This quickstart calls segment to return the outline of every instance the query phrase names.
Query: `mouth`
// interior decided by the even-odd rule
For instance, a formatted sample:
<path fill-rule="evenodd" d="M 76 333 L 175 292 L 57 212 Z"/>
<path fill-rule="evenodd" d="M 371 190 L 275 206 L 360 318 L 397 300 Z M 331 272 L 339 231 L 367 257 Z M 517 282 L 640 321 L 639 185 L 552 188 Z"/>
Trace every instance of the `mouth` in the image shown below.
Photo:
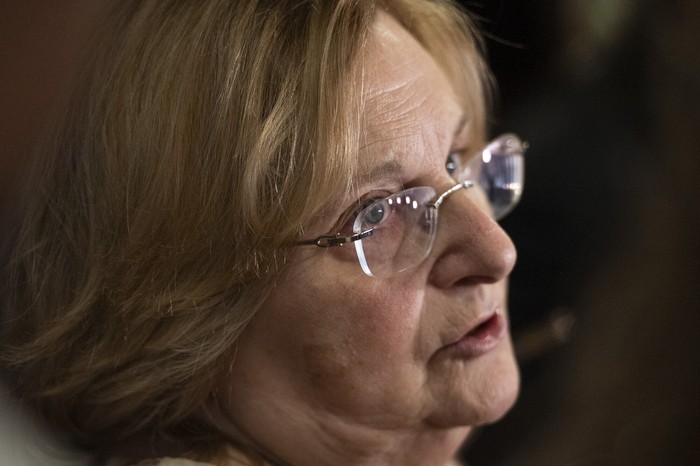
<path fill-rule="evenodd" d="M 506 335 L 507 328 L 507 324 L 503 316 L 495 312 L 480 322 L 456 341 L 443 348 L 455 357 L 462 359 L 469 359 L 477 357 L 487 353 L 496 348 Z"/>

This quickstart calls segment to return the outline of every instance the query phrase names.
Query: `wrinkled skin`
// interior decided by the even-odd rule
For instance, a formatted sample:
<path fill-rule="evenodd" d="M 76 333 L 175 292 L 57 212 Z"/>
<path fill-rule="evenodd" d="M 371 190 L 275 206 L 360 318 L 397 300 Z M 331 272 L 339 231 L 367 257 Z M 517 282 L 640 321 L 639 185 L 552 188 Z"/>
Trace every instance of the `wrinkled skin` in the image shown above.
<path fill-rule="evenodd" d="M 453 456 L 473 426 L 496 421 L 514 404 L 520 382 L 507 329 L 506 281 L 517 256 L 508 235 L 488 216 L 479 198 L 469 189 L 452 194 L 441 206 L 437 237 L 430 255 L 420 266 L 383 280 L 364 275 L 352 247 L 323 249 L 304 246 L 236 347 L 234 366 L 219 385 L 215 425 L 235 438 L 245 438 L 266 455 L 293 464 L 410 464 L 443 465 Z M 355 197 L 336 207 L 336 217 L 317 224 L 310 231 L 312 235 L 332 232 L 338 219 L 365 195 L 384 196 L 411 186 L 431 186 L 441 193 L 455 183 L 445 169 L 446 157 L 454 151 L 469 149 L 472 153 L 482 141 L 471 141 L 466 125 L 469 109 L 461 109 L 452 86 L 430 55 L 390 15 L 378 14 L 372 38 L 365 51 L 362 81 L 367 102 L 363 122 L 364 136 L 360 172 L 377 174 L 359 187 Z M 488 317 L 495 315 L 504 329 L 490 349 L 476 355 L 455 350 L 454 343 Z M 378 169 L 388 164 L 392 171 Z"/>

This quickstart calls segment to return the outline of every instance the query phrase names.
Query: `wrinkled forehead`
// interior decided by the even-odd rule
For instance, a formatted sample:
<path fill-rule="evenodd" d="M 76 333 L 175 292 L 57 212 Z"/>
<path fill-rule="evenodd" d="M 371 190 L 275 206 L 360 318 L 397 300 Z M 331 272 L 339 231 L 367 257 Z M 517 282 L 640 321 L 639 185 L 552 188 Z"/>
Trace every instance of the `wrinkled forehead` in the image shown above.
<path fill-rule="evenodd" d="M 437 149 L 445 145 L 445 139 L 452 136 L 457 126 L 464 122 L 465 111 L 447 77 L 433 58 L 402 25 L 387 13 L 379 12 L 375 21 L 370 38 L 363 52 L 359 78 L 363 101 L 361 119 L 361 151 L 368 152 L 381 151 L 386 159 L 403 153 L 428 152 L 415 147 L 417 139 L 424 143 L 424 149 Z M 360 154 L 360 173 L 366 173 L 374 161 L 374 157 L 364 157 Z"/>
<path fill-rule="evenodd" d="M 380 10 L 375 19 L 370 36 L 362 55 L 363 67 L 363 94 L 370 104 L 386 95 L 405 87 L 414 85 L 430 79 L 427 68 L 435 64 L 433 59 L 411 34 L 392 16 Z"/>

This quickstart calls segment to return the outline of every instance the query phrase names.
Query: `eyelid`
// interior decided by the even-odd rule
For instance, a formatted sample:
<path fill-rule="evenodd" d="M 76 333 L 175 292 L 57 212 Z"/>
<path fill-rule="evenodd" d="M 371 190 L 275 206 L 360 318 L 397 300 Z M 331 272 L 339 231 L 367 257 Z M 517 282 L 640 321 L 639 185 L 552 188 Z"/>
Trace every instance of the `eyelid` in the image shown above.
<path fill-rule="evenodd" d="M 458 148 L 451 149 L 450 154 L 458 154 L 463 162 L 468 162 L 475 154 L 476 156 L 476 151 L 473 151 L 471 147 L 458 147 Z"/>
<path fill-rule="evenodd" d="M 348 230 L 348 223 L 353 223 L 360 212 L 375 202 L 392 195 L 392 194 L 401 190 L 402 188 L 396 191 L 384 190 L 374 190 L 364 194 L 350 205 L 340 216 L 333 230 L 342 234 L 352 230 L 352 224 Z"/>
<path fill-rule="evenodd" d="M 456 166 L 454 167 L 455 171 L 450 174 L 451 176 L 462 172 L 470 161 L 472 156 L 470 148 L 462 147 L 464 148 L 459 148 L 451 149 L 447 156 L 446 161 L 446 168 L 447 170 L 447 165 L 450 160 L 453 159 Z"/>

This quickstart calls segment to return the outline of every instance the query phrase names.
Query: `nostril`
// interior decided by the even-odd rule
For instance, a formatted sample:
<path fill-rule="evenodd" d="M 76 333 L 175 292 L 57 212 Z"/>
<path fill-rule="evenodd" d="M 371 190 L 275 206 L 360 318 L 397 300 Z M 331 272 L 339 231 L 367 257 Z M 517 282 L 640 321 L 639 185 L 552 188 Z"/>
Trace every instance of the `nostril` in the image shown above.
<path fill-rule="evenodd" d="M 491 284 L 496 283 L 500 280 L 494 277 L 473 275 L 471 276 L 467 276 L 460 279 L 453 283 L 452 286 L 461 287 L 472 287 L 484 284 Z"/>

